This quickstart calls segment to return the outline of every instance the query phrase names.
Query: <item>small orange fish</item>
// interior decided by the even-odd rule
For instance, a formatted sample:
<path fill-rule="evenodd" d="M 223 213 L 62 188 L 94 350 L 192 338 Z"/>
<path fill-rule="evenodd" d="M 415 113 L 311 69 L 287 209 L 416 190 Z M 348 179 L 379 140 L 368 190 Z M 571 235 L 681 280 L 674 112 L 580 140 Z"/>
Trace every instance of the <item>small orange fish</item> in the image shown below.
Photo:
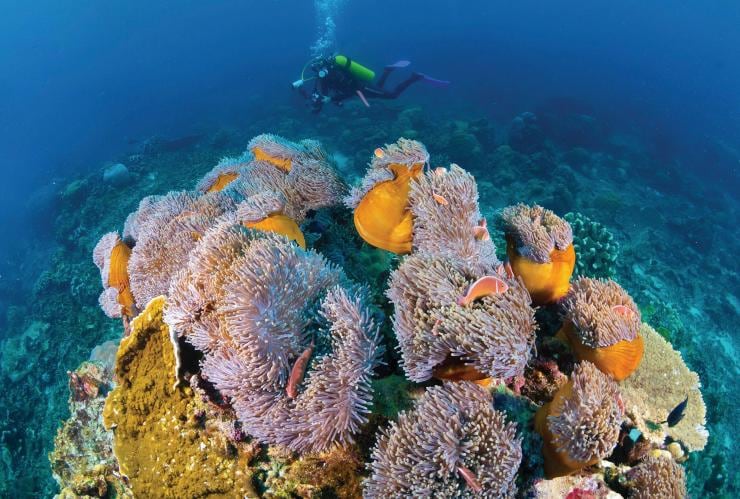
<path fill-rule="evenodd" d="M 380 159 L 384 158 L 385 154 L 382 148 L 376 148 L 374 151 L 375 158 L 376 157 Z"/>
<path fill-rule="evenodd" d="M 483 490 L 482 486 L 480 482 L 476 476 L 471 470 L 464 466 L 460 465 L 461 466 L 457 466 L 457 470 L 460 475 L 464 480 L 469 488 L 475 493 L 479 493 Z"/>
<path fill-rule="evenodd" d="M 313 342 L 299 357 L 291 370 L 286 389 L 286 391 L 288 398 L 292 399 L 296 397 L 298 393 L 298 386 L 302 381 L 310 358 L 314 349 Z"/>
<path fill-rule="evenodd" d="M 634 315 L 634 311 L 628 307 L 624 305 L 616 305 L 612 307 L 612 311 L 629 319 Z"/>
<path fill-rule="evenodd" d="M 471 284 L 465 296 L 458 298 L 457 305 L 466 306 L 476 300 L 476 299 L 494 294 L 502 294 L 508 290 L 508 286 L 501 278 L 494 276 L 484 276 Z"/>
<path fill-rule="evenodd" d="M 435 193 L 433 193 L 433 197 L 436 202 L 441 205 L 445 206 L 449 205 L 449 202 L 442 196 Z"/>

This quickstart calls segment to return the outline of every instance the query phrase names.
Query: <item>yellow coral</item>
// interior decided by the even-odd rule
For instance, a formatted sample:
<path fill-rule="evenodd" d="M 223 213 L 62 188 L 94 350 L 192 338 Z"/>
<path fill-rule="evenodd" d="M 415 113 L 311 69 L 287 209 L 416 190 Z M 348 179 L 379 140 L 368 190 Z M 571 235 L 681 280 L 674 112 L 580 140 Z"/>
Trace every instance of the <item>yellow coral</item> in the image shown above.
<path fill-rule="evenodd" d="M 136 497 L 236 497 L 253 496 L 247 465 L 251 456 L 230 445 L 219 432 L 212 431 L 195 416 L 198 404 L 190 387 L 173 388 L 171 380 L 176 358 L 166 325 L 162 319 L 165 297 L 157 297 L 150 302 L 145 311 L 132 321 L 131 335 L 122 340 L 117 356 L 115 371 L 118 384 L 107 398 L 103 416 L 105 427 L 114 430 L 114 452 L 119 462 L 121 472 L 127 476 Z"/>
<path fill-rule="evenodd" d="M 640 333 L 644 340 L 644 360 L 633 374 L 620 384 L 625 404 L 625 412 L 648 439 L 661 446 L 667 435 L 680 442 L 690 451 L 702 450 L 707 443 L 708 433 L 705 427 L 706 408 L 700 390 L 699 376 L 688 368 L 679 353 L 649 325 L 641 324 Z M 676 405 L 684 400 L 688 395 L 688 402 L 683 419 L 671 429 L 665 424 L 659 426 L 649 425 L 647 421 L 654 423 L 665 421 L 669 413 Z"/>

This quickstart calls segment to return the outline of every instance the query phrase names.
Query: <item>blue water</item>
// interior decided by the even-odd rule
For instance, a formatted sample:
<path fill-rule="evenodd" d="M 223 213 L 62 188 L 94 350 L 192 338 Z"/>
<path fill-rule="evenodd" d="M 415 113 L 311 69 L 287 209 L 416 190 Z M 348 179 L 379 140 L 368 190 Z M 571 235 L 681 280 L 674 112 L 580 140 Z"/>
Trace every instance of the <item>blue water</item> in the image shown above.
<path fill-rule="evenodd" d="M 559 123 L 584 114 L 594 119 L 595 139 L 580 129 L 571 133 L 549 123 L 545 131 L 562 147 L 582 146 L 590 150 L 606 150 L 626 162 L 626 175 L 612 186 L 616 195 L 628 196 L 634 185 L 649 185 L 661 198 L 669 221 L 635 220 L 635 226 L 650 227 L 664 235 L 654 254 L 630 254 L 640 264 L 656 260 L 677 275 L 661 278 L 667 301 L 686 316 L 680 347 L 692 368 L 701 373 L 706 390 L 721 398 L 735 393 L 739 290 L 737 265 L 740 178 L 740 5 L 733 1 L 542 2 L 339 0 L 260 2 L 220 1 L 5 2 L 0 17 L 0 171 L 0 229 L 0 341 L 19 336 L 36 316 L 53 325 L 55 314 L 74 315 L 78 310 L 40 310 L 32 294 L 53 293 L 37 283 L 41 274 L 72 254 L 69 241 L 71 228 L 65 227 L 58 193 L 74 179 L 98 173 L 104 165 L 134 153 L 152 136 L 174 139 L 190 135 L 209 135 L 221 129 L 248 130 L 258 122 L 266 128 L 290 118 L 299 137 L 337 135 L 336 142 L 324 140 L 327 148 L 351 158 L 357 151 L 341 149 L 351 142 L 338 136 L 345 128 L 360 134 L 385 127 L 381 110 L 421 106 L 430 120 L 490 120 L 497 133 L 470 168 L 484 181 L 493 149 L 505 141 L 510 120 L 526 110 Z M 13 463 L 38 462 L 39 469 L 20 470 L 13 480 L 37 483 L 36 494 L 53 490 L 45 457 L 54 434 L 31 434 L 23 427 L 31 416 L 53 428 L 64 415 L 66 392 L 52 388 L 105 334 L 78 326 L 42 340 L 57 345 L 81 343 L 79 350 L 59 347 L 65 353 L 54 366 L 34 366 L 18 383 L 0 379 L 7 389 L 1 396 L 17 402 L 0 405 L 0 442 Z M 399 59 L 411 59 L 413 69 L 453 81 L 445 90 L 417 84 L 395 102 L 373 103 L 372 123 L 356 124 L 356 103 L 313 116 L 290 86 L 313 51 L 321 49 L 345 53 L 374 69 Z M 55 396 L 54 409 L 14 410 L 24 393 L 42 400 Z M 710 352 L 721 352 L 732 376 L 712 379 Z M 711 414 L 710 421 L 724 432 L 735 426 L 736 409 Z M 615 146 L 615 137 L 628 137 L 639 144 L 640 159 Z M 726 443 L 714 446 L 712 459 L 737 464 Z M 588 216 L 618 225 L 618 213 L 592 208 Z M 723 218 L 723 232 L 702 224 L 706 213 Z M 699 334 L 723 338 L 702 353 Z M 91 220 L 78 227 L 97 233 L 108 230 Z M 671 244 L 693 251 L 683 259 L 671 254 Z M 717 296 L 709 305 L 686 298 L 703 294 Z M 637 238 L 623 230 L 622 236 L 627 246 Z M 355 164 L 353 173 L 360 174 L 365 165 Z M 498 207 L 505 201 L 490 199 L 487 203 Z M 568 209 L 583 207 L 576 198 Z M 31 493 L 25 484 L 18 494 Z"/>

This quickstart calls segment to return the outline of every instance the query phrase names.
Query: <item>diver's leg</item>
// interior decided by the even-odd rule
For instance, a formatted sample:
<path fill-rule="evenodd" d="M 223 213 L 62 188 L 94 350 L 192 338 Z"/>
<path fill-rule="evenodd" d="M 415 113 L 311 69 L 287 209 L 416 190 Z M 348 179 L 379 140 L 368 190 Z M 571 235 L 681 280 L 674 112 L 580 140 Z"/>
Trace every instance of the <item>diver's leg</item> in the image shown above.
<path fill-rule="evenodd" d="M 388 92 L 388 96 L 384 98 L 393 99 L 398 97 L 402 93 L 411 85 L 416 82 L 424 79 L 424 75 L 420 73 L 413 73 L 410 77 L 400 83 L 390 92 Z"/>
<path fill-rule="evenodd" d="M 395 69 L 407 67 L 411 63 L 406 60 L 400 60 L 385 67 L 383 72 L 377 83 L 377 87 L 382 90 L 388 77 Z"/>

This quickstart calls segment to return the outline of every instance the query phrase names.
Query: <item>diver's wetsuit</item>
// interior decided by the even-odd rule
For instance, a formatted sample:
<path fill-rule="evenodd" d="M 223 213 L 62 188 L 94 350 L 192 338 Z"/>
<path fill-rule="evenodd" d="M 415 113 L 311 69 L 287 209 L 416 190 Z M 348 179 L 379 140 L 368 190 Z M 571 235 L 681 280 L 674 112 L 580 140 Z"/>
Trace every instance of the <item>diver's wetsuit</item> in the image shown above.
<path fill-rule="evenodd" d="M 374 98 L 383 99 L 395 99 L 412 84 L 424 78 L 421 74 L 414 73 L 396 86 L 393 90 L 386 90 L 384 86 L 388 77 L 396 68 L 390 66 L 385 68 L 381 76 L 375 84 L 364 82 L 357 79 L 346 69 L 333 63 L 333 57 L 313 64 L 310 68 L 316 73 L 314 89 L 309 96 L 305 90 L 301 89 L 301 94 L 311 102 L 312 112 L 316 113 L 320 112 L 325 102 L 331 102 L 340 107 L 346 99 L 358 96 L 358 90 L 368 99 Z M 319 75 L 322 70 L 326 72 L 325 76 L 321 77 Z"/>

